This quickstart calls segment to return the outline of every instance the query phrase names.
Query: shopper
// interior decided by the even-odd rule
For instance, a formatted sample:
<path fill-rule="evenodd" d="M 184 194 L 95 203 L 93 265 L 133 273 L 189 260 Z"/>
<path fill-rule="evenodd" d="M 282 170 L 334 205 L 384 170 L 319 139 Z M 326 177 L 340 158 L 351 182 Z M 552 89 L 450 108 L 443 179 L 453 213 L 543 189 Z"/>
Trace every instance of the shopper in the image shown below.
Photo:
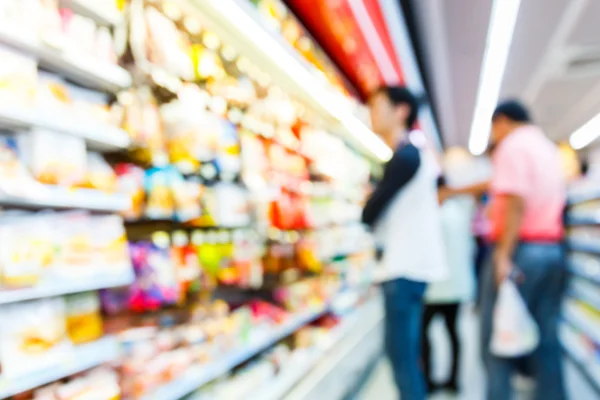
<path fill-rule="evenodd" d="M 560 344 L 557 335 L 557 326 L 565 278 L 565 267 L 564 252 L 561 243 L 563 235 L 562 213 L 565 205 L 566 191 L 558 148 L 544 134 L 541 129 L 532 124 L 527 109 L 517 101 L 507 101 L 497 106 L 492 119 L 492 139 L 497 145 L 493 155 L 494 172 L 490 187 L 491 198 L 490 211 L 491 232 L 490 239 L 492 244 L 491 265 L 484 269 L 482 301 L 482 349 L 488 378 L 487 400 L 505 400 L 511 398 L 511 377 L 522 360 L 496 357 L 489 350 L 494 306 L 496 299 L 498 285 L 505 279 L 518 275 L 519 290 L 539 327 L 541 336 L 539 347 L 526 359 L 537 382 L 535 400 L 565 400 Z"/>
<path fill-rule="evenodd" d="M 418 111 L 418 103 L 414 95 L 404 87 L 384 87 L 374 93 L 369 102 L 373 130 L 395 151 L 391 160 L 386 164 L 382 180 L 371 195 L 363 211 L 363 221 L 374 228 L 376 240 L 383 250 L 380 266 L 383 272 L 382 286 L 385 305 L 385 347 L 393 369 L 394 378 L 403 400 L 424 400 L 426 395 L 425 381 L 420 366 L 420 344 L 423 309 L 423 297 L 428 283 L 445 278 L 446 269 L 438 202 L 435 184 L 437 173 L 434 160 L 423 151 L 411 144 L 408 137 L 410 128 L 416 123 Z"/>
<path fill-rule="evenodd" d="M 475 281 L 474 257 L 476 246 L 471 227 L 476 205 L 474 196 L 462 195 L 447 197 L 451 192 L 450 188 L 462 187 L 485 179 L 477 175 L 477 166 L 471 156 L 463 149 L 454 148 L 447 151 L 444 160 L 444 170 L 449 182 L 443 177 L 438 178 L 438 191 L 441 207 L 441 216 L 449 274 L 447 279 L 431 284 L 427 290 L 423 329 L 423 363 L 428 392 L 432 393 L 439 389 L 455 394 L 459 392 L 458 375 L 460 370 L 461 344 L 458 332 L 457 319 L 461 304 L 474 300 Z M 432 380 L 430 343 L 428 333 L 431 323 L 436 316 L 442 317 L 449 336 L 451 347 L 451 368 L 448 380 L 440 384 Z"/>

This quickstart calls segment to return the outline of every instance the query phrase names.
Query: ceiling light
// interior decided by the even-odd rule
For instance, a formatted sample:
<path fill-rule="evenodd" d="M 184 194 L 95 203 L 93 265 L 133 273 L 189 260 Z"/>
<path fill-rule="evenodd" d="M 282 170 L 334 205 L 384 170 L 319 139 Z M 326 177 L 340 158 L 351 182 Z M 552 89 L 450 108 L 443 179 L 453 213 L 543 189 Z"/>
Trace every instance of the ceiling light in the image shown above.
<path fill-rule="evenodd" d="M 490 133 L 492 115 L 498 101 L 503 77 L 512 39 L 521 0 L 494 0 L 492 8 L 483 61 L 470 135 L 469 142 L 469 150 L 476 155 L 480 155 L 487 149 Z"/>
<path fill-rule="evenodd" d="M 600 136 L 600 113 L 586 123 L 576 131 L 572 134 L 569 141 L 571 145 L 575 150 L 579 150 L 583 148 L 591 143 Z"/>

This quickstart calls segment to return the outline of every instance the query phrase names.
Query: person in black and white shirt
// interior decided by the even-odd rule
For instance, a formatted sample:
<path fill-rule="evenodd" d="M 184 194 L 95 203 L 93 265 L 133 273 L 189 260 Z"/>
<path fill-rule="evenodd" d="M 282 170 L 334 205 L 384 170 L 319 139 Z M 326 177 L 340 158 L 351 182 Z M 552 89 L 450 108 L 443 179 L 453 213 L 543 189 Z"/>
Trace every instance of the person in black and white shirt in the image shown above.
<path fill-rule="evenodd" d="M 411 144 L 408 136 L 418 117 L 418 101 L 408 89 L 398 86 L 380 88 L 368 99 L 373 130 L 395 151 L 391 160 L 386 164 L 383 178 L 370 197 L 363 211 L 362 220 L 373 228 L 377 243 L 384 252 L 379 266 L 385 303 L 385 348 L 392 365 L 394 378 L 403 400 L 424 400 L 426 396 L 425 382 L 420 365 L 421 335 L 423 311 L 423 298 L 428 283 L 443 280 L 447 272 L 440 214 L 436 187 L 437 173 L 435 162 L 430 155 Z"/>

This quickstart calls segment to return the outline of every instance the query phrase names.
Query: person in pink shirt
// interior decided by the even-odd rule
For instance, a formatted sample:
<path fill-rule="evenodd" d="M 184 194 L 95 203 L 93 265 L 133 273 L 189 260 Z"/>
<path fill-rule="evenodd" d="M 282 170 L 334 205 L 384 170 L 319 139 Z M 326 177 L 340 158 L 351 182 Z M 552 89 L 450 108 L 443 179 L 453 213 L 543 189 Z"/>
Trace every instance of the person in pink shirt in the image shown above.
<path fill-rule="evenodd" d="M 487 400 L 504 400 L 512 398 L 510 381 L 523 359 L 500 358 L 490 354 L 489 347 L 492 329 L 492 320 L 498 285 L 505 279 L 517 279 L 519 290 L 540 330 L 540 343 L 536 351 L 524 358 L 528 368 L 537 382 L 535 400 L 562 400 L 566 398 L 561 361 L 561 352 L 557 331 L 561 300 L 566 278 L 565 257 L 563 244 L 563 213 L 566 202 L 566 183 L 562 169 L 558 147 L 548 139 L 540 128 L 532 124 L 527 109 L 518 101 L 507 101 L 498 105 L 492 117 L 492 141 L 495 146 L 493 156 L 493 176 L 489 185 L 490 201 L 489 209 L 490 225 L 489 240 L 492 245 L 491 264 L 483 270 L 481 315 L 482 331 L 482 350 L 488 379 Z"/>

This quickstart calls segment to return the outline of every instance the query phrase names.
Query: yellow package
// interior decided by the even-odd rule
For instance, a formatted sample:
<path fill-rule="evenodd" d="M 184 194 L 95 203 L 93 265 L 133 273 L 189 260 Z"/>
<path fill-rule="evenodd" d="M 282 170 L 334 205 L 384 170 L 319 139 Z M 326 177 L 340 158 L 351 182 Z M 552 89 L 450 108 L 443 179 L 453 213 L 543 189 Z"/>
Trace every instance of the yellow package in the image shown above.
<path fill-rule="evenodd" d="M 102 318 L 100 312 L 100 301 L 97 292 L 87 292 L 70 295 L 65 297 L 66 309 L 66 322 L 67 332 L 71 340 L 75 344 L 79 344 L 93 341 L 99 338 L 103 335 L 103 329 Z"/>

